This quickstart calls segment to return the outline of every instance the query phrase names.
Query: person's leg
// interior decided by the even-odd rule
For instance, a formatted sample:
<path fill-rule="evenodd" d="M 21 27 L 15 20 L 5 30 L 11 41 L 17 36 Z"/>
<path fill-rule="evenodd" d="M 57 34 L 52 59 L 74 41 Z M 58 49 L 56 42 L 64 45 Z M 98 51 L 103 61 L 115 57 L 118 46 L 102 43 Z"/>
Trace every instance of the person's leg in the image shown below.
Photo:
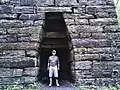
<path fill-rule="evenodd" d="M 51 66 L 50 65 L 49 72 L 49 81 L 50 79 L 49 86 L 53 85 L 52 84 L 52 80 L 53 70 Z"/>
<path fill-rule="evenodd" d="M 54 69 L 54 76 L 56 80 L 56 85 L 59 86 L 58 79 L 58 72 L 57 65 Z"/>

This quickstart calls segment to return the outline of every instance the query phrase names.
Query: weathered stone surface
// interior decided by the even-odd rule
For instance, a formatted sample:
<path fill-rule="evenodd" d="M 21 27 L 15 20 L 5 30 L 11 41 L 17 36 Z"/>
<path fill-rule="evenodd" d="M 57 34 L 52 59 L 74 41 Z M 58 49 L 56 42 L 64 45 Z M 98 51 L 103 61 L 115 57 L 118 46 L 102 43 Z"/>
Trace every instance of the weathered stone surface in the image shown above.
<path fill-rule="evenodd" d="M 72 12 L 72 11 L 71 7 L 53 7 L 55 8 L 51 7 L 38 7 L 37 10 L 38 13 L 45 12 L 50 12 L 48 11 L 55 12 Z"/>
<path fill-rule="evenodd" d="M 11 77 L 13 70 L 12 69 L 8 69 L 0 68 L 0 77 Z"/>
<path fill-rule="evenodd" d="M 23 72 L 23 69 L 13 69 L 13 72 L 12 77 L 18 77 L 22 76 Z"/>
<path fill-rule="evenodd" d="M 25 56 L 25 51 L 23 50 L 0 50 L 0 58 L 4 57 L 7 58 L 14 57 Z"/>
<path fill-rule="evenodd" d="M 26 56 L 31 57 L 37 57 L 38 56 L 38 52 L 34 50 L 26 50 Z"/>
<path fill-rule="evenodd" d="M 37 14 L 22 14 L 19 18 L 19 19 L 24 20 L 34 20 L 32 21 L 37 20 L 44 19 L 44 13 L 41 13 Z"/>
<path fill-rule="evenodd" d="M 75 54 L 75 59 L 76 61 L 87 60 L 100 60 L 100 55 L 98 54 Z M 80 52 L 80 53 L 84 53 L 82 49 Z"/>
<path fill-rule="evenodd" d="M 34 6 L 36 4 L 35 1 L 36 0 L 20 0 L 20 5 L 25 6 Z"/>
<path fill-rule="evenodd" d="M 37 76 L 39 71 L 39 68 L 37 67 L 33 68 L 25 68 L 23 72 L 23 75 L 26 76 Z"/>
<path fill-rule="evenodd" d="M 4 28 L 0 28 L 0 34 L 6 34 L 7 32 L 5 31 L 8 31 Z"/>
<path fill-rule="evenodd" d="M 91 19 L 90 21 L 90 25 L 96 25 L 98 26 L 101 25 L 99 26 L 104 25 L 112 25 L 117 24 L 117 19 L 115 18 L 100 18 L 98 19 Z"/>
<path fill-rule="evenodd" d="M 120 27 L 117 25 L 108 25 L 110 26 L 105 26 L 104 28 L 104 32 L 112 32 L 110 33 L 115 32 L 116 32 L 120 31 Z"/>
<path fill-rule="evenodd" d="M 30 41 L 30 34 L 19 34 L 18 36 L 17 34 L 18 41 L 22 42 L 26 41 L 24 42 L 29 41 Z"/>
<path fill-rule="evenodd" d="M 29 43 L 31 42 L 21 42 L 17 43 L 0 43 L 0 49 L 3 50 L 15 50 L 13 49 L 23 50 L 27 49 L 36 50 L 39 48 L 39 43 L 33 42 Z"/>
<path fill-rule="evenodd" d="M 31 14 L 29 13 L 33 14 L 34 13 L 34 9 L 35 8 L 26 6 L 20 7 L 21 6 L 16 6 L 13 11 L 14 13 L 18 13 Z"/>
<path fill-rule="evenodd" d="M 32 83 L 37 81 L 37 78 L 35 77 L 26 77 L 28 76 L 24 77 L 21 78 L 24 83 Z"/>
<path fill-rule="evenodd" d="M 79 5 L 82 6 L 88 5 L 88 1 L 86 0 L 78 0 Z"/>
<path fill-rule="evenodd" d="M 34 67 L 35 65 L 36 58 L 27 58 L 29 57 L 23 58 L 25 57 L 22 58 L 18 57 L 20 58 L 16 57 L 17 58 L 14 57 L 12 58 L 6 58 L 0 59 L 1 60 L 0 65 L 1 68 L 21 68 L 30 67 Z"/>
<path fill-rule="evenodd" d="M 95 79 L 81 79 L 79 78 L 75 81 L 79 81 L 77 82 L 81 85 L 94 85 L 95 81 Z"/>
<path fill-rule="evenodd" d="M 7 78 L 0 78 L 0 84 L 3 85 L 9 84 L 10 85 L 12 81 L 11 78 L 5 77 Z"/>
<path fill-rule="evenodd" d="M 38 20 L 34 22 L 34 26 L 41 26 L 43 24 L 43 20 Z"/>
<path fill-rule="evenodd" d="M 82 25 L 88 25 L 89 24 L 87 19 L 75 19 L 75 24 Z"/>
<path fill-rule="evenodd" d="M 19 33 L 21 33 L 21 34 L 28 34 L 29 33 L 29 34 L 40 34 L 41 36 L 42 32 L 43 32 L 43 30 L 41 26 L 36 26 L 36 27 L 30 26 L 30 27 L 24 27 L 24 28 L 21 28 L 19 29 Z M 14 33 L 15 31 L 13 31 Z M 14 29 L 14 30 L 16 30 Z M 9 29 L 10 30 L 10 29 Z M 11 31 L 10 31 L 11 32 Z"/>
<path fill-rule="evenodd" d="M 17 19 L 17 14 L 0 14 L 0 19 Z"/>
<path fill-rule="evenodd" d="M 16 5 L 19 6 L 20 4 L 20 0 L 10 0 L 10 2 L 8 2 L 12 5 Z"/>
<path fill-rule="evenodd" d="M 114 84 L 114 79 L 110 78 L 97 78 L 96 81 L 96 85 L 114 85 L 115 83 Z"/>
<path fill-rule="evenodd" d="M 75 62 L 75 69 L 91 69 L 92 67 L 92 62 L 90 61 L 77 61 L 79 62 Z"/>
<path fill-rule="evenodd" d="M 77 47 L 82 47 L 80 46 L 89 47 L 101 47 L 108 46 L 108 41 L 104 39 L 97 39 L 99 40 L 95 39 L 72 39 L 72 44 Z"/>
<path fill-rule="evenodd" d="M 91 72 L 92 74 L 91 70 L 76 70 L 75 72 L 77 80 L 78 79 L 79 79 L 82 78 L 80 79 L 88 78 L 92 78 L 92 76 Z"/>
<path fill-rule="evenodd" d="M 38 0 L 40 1 L 36 0 L 35 0 L 36 2 L 36 6 L 54 6 L 54 0 Z"/>
<path fill-rule="evenodd" d="M 74 19 L 65 19 L 66 26 L 67 25 L 71 25 L 75 24 Z"/>
<path fill-rule="evenodd" d="M 109 15 L 111 13 L 115 13 L 115 6 L 87 6 L 86 8 L 86 12 L 90 14 L 94 14 L 102 12 L 100 13 L 107 13 Z M 104 16 L 104 18 L 105 18 L 105 17 Z"/>
<path fill-rule="evenodd" d="M 11 5 L 0 5 L 0 13 L 4 14 L 8 14 L 13 13 L 13 6 Z"/>
<path fill-rule="evenodd" d="M 22 27 L 23 25 L 23 21 L 19 20 L 6 20 L 2 19 L 4 20 L 0 20 L 0 27 L 8 28 L 15 27 Z"/>
<path fill-rule="evenodd" d="M 55 6 L 76 6 L 77 5 L 77 1 L 75 0 L 56 0 L 55 4 L 57 5 Z"/>
<path fill-rule="evenodd" d="M 120 78 L 120 48 L 119 50 L 120 44 L 120 28 L 117 24 L 116 14 L 115 7 L 113 0 L 2 0 L 0 3 L 0 60 L 0 85 L 9 84 L 23 84 L 32 83 L 36 82 L 37 78 L 37 74 L 39 73 L 40 61 L 39 51 L 41 46 L 41 42 L 44 37 L 54 38 L 58 37 L 63 39 L 65 37 L 60 34 L 55 33 L 45 35 L 44 32 L 45 27 L 42 26 L 46 25 L 45 13 L 50 12 L 60 12 L 63 14 L 66 26 L 67 26 L 68 32 L 67 34 L 70 35 L 69 44 L 70 42 L 71 54 L 70 59 L 72 75 L 75 77 L 75 81 L 82 85 L 106 85 L 110 84 L 112 85 L 120 83 L 119 76 Z M 60 45 L 56 45 L 56 46 L 62 46 Z"/>
<path fill-rule="evenodd" d="M 103 28 L 100 26 L 96 26 L 82 25 L 70 25 L 69 27 L 68 25 L 68 30 L 70 33 L 72 29 L 73 30 L 77 32 L 75 33 L 90 33 L 97 32 L 95 33 L 103 32 Z"/>

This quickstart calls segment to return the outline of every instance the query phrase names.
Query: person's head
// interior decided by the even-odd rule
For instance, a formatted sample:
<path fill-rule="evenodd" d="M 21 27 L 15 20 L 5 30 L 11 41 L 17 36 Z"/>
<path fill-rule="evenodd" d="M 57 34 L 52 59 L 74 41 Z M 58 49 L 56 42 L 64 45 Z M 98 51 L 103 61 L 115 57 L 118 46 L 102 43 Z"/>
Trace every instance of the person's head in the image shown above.
<path fill-rule="evenodd" d="M 53 50 L 52 53 L 52 55 L 56 55 L 56 50 Z"/>

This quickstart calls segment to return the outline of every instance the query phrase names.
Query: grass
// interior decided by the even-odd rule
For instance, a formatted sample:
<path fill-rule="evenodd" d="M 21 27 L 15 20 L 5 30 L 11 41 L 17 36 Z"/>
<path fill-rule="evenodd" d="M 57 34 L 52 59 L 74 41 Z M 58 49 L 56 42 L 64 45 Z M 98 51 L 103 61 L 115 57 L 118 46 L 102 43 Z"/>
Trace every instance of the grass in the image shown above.
<path fill-rule="evenodd" d="M 33 84 L 28 84 L 24 86 L 22 85 L 9 85 L 3 90 L 41 90 L 41 86 L 40 83 L 35 83 Z"/>
<path fill-rule="evenodd" d="M 75 90 L 120 90 L 120 85 L 114 86 L 108 85 L 110 86 L 73 86 L 77 89 Z"/>
<path fill-rule="evenodd" d="M 120 0 L 119 1 L 116 7 L 116 9 L 117 17 L 119 25 L 120 25 Z"/>

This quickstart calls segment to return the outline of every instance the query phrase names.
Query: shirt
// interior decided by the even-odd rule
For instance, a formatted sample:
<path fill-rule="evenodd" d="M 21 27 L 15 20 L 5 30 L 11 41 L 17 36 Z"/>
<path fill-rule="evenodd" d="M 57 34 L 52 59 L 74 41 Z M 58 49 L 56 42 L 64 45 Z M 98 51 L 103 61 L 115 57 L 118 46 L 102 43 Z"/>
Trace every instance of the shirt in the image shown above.
<path fill-rule="evenodd" d="M 59 64 L 59 58 L 56 56 L 50 56 L 48 60 L 49 65 L 54 67 L 55 66 Z"/>

